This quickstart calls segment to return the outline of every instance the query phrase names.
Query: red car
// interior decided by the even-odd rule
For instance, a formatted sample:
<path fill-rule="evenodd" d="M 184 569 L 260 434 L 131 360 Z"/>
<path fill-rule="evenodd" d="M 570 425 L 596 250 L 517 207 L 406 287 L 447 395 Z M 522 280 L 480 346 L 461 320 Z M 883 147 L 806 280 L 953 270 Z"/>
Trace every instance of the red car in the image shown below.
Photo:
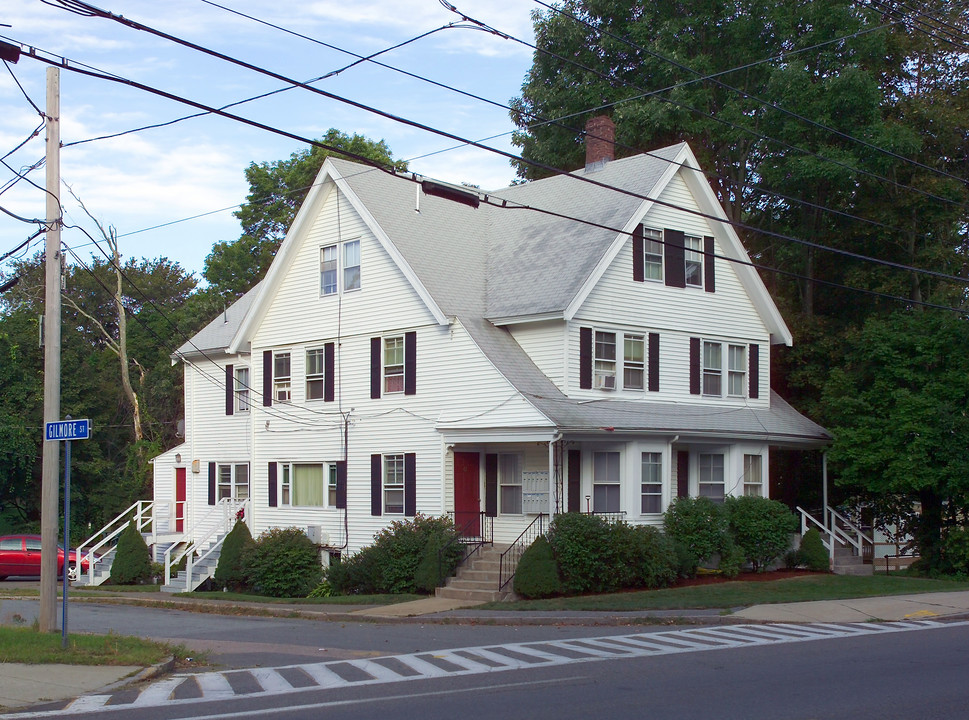
<path fill-rule="evenodd" d="M 32 576 L 39 577 L 41 573 L 41 535 L 12 535 L 0 537 L 0 581 L 9 576 Z M 77 569 L 77 556 L 75 550 L 70 550 L 69 556 L 68 576 L 70 580 L 76 580 L 78 576 Z M 59 545 L 58 550 L 57 572 L 58 577 L 62 577 L 64 562 L 64 552 L 63 547 Z M 86 572 L 88 568 L 88 560 L 86 555 L 81 558 L 81 572 Z"/>

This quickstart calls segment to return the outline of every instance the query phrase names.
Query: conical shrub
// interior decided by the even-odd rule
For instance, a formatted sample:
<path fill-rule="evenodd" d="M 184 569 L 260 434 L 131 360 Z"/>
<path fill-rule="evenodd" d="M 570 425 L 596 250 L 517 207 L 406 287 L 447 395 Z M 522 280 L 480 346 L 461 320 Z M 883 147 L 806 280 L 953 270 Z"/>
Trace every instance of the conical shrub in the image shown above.
<path fill-rule="evenodd" d="M 115 585 L 130 585 L 148 582 L 151 577 L 151 560 L 148 547 L 138 529 L 133 518 L 119 538 L 115 557 L 111 567 L 109 582 Z"/>

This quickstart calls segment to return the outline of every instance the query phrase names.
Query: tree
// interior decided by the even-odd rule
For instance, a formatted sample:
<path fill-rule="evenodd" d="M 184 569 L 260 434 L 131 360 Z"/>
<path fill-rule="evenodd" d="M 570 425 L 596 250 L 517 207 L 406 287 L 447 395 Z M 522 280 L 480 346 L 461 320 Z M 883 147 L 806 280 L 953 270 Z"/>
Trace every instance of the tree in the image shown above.
<path fill-rule="evenodd" d="M 314 181 L 325 159 L 331 155 L 339 157 L 340 153 L 315 146 L 292 154 L 289 159 L 271 162 L 251 163 L 245 172 L 250 188 L 247 200 L 235 214 L 242 224 L 243 234 L 237 241 L 217 242 L 205 262 L 204 277 L 226 302 L 230 302 L 246 292 L 262 279 Z M 374 141 L 358 134 L 348 135 L 332 128 L 319 141 L 324 144 L 341 149 L 354 156 L 367 158 L 386 167 L 401 170 L 408 169 L 405 162 L 394 159 L 384 140 Z"/>
<path fill-rule="evenodd" d="M 906 310 L 868 320 L 841 367 L 833 370 L 825 389 L 826 419 L 836 438 L 829 457 L 839 484 L 878 495 L 902 494 L 920 502 L 921 511 L 916 530 L 916 543 L 924 565 L 938 567 L 942 528 L 963 522 L 969 506 L 969 411 L 969 322 L 953 313 Z"/>

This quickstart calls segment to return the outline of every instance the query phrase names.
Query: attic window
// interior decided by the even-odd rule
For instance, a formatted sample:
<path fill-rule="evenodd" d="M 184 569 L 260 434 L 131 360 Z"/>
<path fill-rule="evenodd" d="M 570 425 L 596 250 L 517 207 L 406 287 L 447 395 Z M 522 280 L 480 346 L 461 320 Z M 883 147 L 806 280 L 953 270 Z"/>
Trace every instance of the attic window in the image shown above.
<path fill-rule="evenodd" d="M 466 205 L 476 209 L 480 204 L 480 196 L 475 192 L 460 189 L 456 187 L 427 180 L 422 180 L 421 185 L 424 194 L 439 197 Z"/>

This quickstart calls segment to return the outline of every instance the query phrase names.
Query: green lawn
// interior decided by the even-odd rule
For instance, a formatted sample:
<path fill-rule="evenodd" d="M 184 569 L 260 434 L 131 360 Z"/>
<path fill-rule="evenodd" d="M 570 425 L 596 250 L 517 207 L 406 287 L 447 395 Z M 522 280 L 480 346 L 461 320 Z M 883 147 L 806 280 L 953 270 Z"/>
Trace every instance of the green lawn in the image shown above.
<path fill-rule="evenodd" d="M 97 665 L 126 665 L 149 666 L 173 657 L 186 657 L 186 652 L 184 648 L 127 636 L 113 635 L 68 634 L 68 648 L 62 648 L 62 637 L 60 633 L 41 633 L 30 627 L 4 627 L 0 628 L 0 662 L 36 664 L 51 663 Z"/>
<path fill-rule="evenodd" d="M 946 580 L 936 580 L 898 575 L 876 575 L 869 577 L 856 577 L 827 574 L 818 574 L 785 579 L 761 581 L 746 581 L 742 579 L 715 584 L 609 594 L 522 601 L 490 603 L 478 609 L 511 610 L 586 610 L 619 611 L 720 608 L 732 608 L 758 604 L 824 600 L 931 592 L 969 590 L 969 583 Z"/>

